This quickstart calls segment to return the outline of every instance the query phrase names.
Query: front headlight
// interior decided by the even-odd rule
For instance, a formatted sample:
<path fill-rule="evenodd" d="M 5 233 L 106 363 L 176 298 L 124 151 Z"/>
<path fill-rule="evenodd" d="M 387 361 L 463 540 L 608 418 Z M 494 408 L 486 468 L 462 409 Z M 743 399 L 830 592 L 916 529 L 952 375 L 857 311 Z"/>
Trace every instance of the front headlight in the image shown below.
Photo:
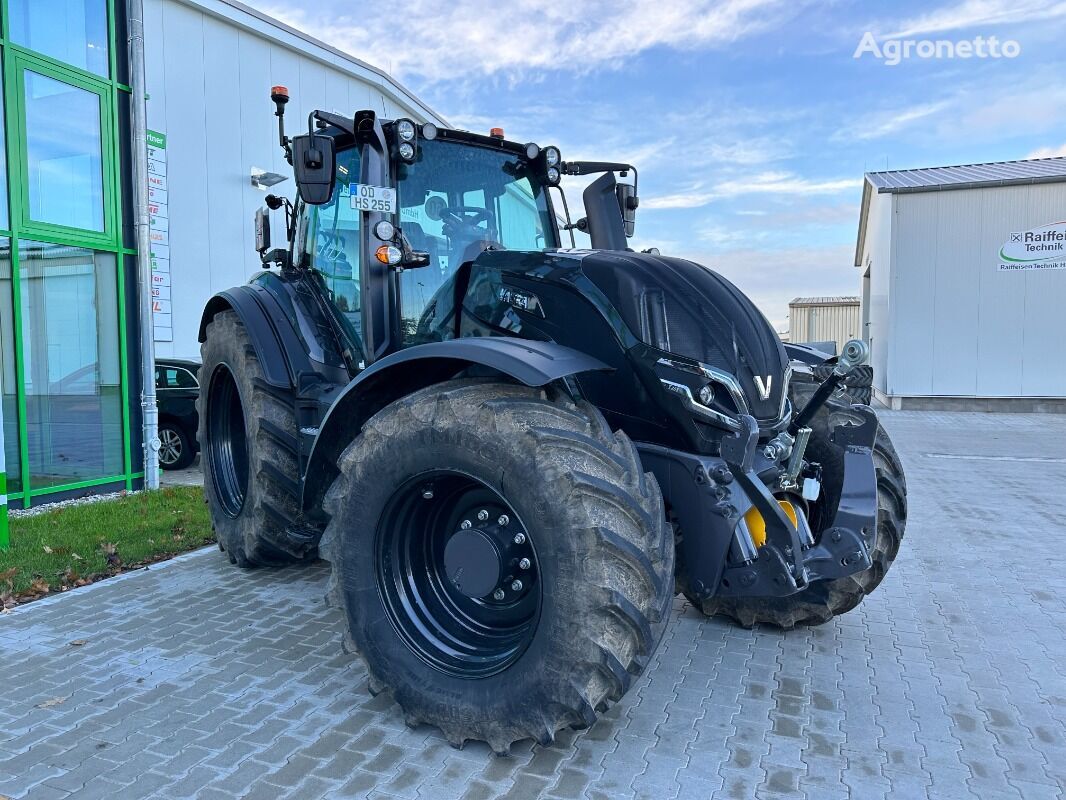
<path fill-rule="evenodd" d="M 548 167 L 556 167 L 560 164 L 561 158 L 559 149 L 554 146 L 549 146 L 544 149 L 545 158 L 545 162 Z"/>
<path fill-rule="evenodd" d="M 397 121 L 396 126 L 397 137 L 403 142 L 410 142 L 414 140 L 416 133 L 416 129 L 414 123 L 408 119 L 402 119 Z"/>

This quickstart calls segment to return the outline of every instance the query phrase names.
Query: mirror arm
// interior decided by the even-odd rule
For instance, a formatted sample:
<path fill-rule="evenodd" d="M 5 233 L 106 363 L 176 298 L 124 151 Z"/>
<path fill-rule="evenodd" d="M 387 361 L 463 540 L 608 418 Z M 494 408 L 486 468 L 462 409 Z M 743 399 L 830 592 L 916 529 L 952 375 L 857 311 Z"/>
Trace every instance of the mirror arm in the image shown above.
<path fill-rule="evenodd" d="M 571 248 L 576 249 L 576 241 L 573 230 L 579 226 L 581 221 L 577 223 L 572 223 L 564 188 L 556 184 L 563 205 L 566 223 L 562 228 L 570 233 Z M 563 243 L 560 240 L 560 245 Z"/>
<path fill-rule="evenodd" d="M 350 118 L 340 115 L 320 110 L 312 111 L 311 117 L 317 121 L 317 126 L 320 130 L 325 127 L 332 126 L 336 127 L 350 135 L 354 135 L 355 131 L 354 120 Z"/>
<path fill-rule="evenodd" d="M 428 252 L 413 250 L 409 241 L 400 227 L 397 227 L 393 242 L 399 246 L 402 254 L 402 259 L 396 266 L 398 272 L 408 268 L 417 268 L 430 266 L 430 256 Z"/>

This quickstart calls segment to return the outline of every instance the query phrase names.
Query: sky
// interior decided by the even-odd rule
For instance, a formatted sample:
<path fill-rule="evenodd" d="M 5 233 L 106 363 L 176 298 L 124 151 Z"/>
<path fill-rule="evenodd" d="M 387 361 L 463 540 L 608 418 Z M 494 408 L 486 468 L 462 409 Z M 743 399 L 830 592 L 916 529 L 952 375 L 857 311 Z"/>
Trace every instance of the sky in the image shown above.
<path fill-rule="evenodd" d="M 476 0 L 384 2 L 377 0 L 244 0 L 251 5 L 394 75 L 453 126 L 478 131 L 503 126 L 508 139 L 558 145 L 565 159 L 621 160 L 638 166 L 641 204 L 632 246 L 692 259 L 724 274 L 751 297 L 780 331 L 788 327 L 788 300 L 798 296 L 859 294 L 860 275 L 853 263 L 864 172 L 1066 155 L 1066 1 L 1058 0 L 717 0 L 566 0 L 559 2 Z M 570 179 L 572 210 L 582 186 Z"/>

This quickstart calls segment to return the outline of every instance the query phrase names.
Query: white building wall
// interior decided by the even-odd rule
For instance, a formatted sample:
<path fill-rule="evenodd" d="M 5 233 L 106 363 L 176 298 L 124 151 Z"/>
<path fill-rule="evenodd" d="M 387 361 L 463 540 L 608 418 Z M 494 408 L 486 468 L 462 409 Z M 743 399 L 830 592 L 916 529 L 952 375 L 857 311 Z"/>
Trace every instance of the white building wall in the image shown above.
<path fill-rule="evenodd" d="M 1066 397 L 1066 351 L 1056 333 L 1066 298 L 1066 272 L 1060 270 L 999 272 L 999 250 L 1013 231 L 1021 231 L 1066 218 L 1066 184 L 1042 184 L 892 195 L 897 210 L 892 223 L 892 263 L 888 277 L 891 298 L 888 318 L 890 345 L 884 371 L 887 387 L 878 378 L 878 388 L 894 396 L 995 397 Z"/>
<path fill-rule="evenodd" d="M 873 193 L 871 198 L 862 258 L 861 275 L 870 270 L 870 279 L 868 299 L 864 292 L 863 301 L 870 307 L 861 309 L 861 318 L 869 322 L 862 334 L 871 347 L 871 363 L 874 368 L 874 385 L 882 392 L 886 392 L 886 378 L 889 371 L 889 354 L 892 343 L 890 320 L 890 307 L 892 268 L 892 247 L 893 195 Z"/>
<path fill-rule="evenodd" d="M 305 131 L 308 113 L 317 108 L 349 114 L 368 107 L 389 118 L 401 116 L 444 123 L 428 108 L 384 75 L 225 0 L 144 0 L 148 128 L 166 134 L 173 340 L 156 344 L 157 356 L 198 356 L 197 330 L 202 309 L 213 293 L 243 283 L 261 267 L 254 246 L 253 218 L 266 193 L 250 185 L 252 167 L 287 175 L 288 180 L 270 189 L 294 199 L 295 187 L 277 140 L 277 122 L 269 95 L 272 85 L 287 85 L 292 99 L 287 108 L 286 125 L 289 134 Z M 284 234 L 280 214 L 273 221 L 275 243 Z"/>

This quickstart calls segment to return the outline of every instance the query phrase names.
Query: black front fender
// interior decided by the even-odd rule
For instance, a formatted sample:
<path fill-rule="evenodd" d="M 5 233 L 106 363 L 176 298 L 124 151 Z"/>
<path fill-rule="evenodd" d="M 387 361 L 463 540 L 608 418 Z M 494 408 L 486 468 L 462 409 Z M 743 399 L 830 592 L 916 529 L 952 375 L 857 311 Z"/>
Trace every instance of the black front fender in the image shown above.
<path fill-rule="evenodd" d="M 206 328 L 216 315 L 224 311 L 231 310 L 237 314 L 252 342 L 268 383 L 278 388 L 289 389 L 296 385 L 296 378 L 282 342 L 285 332 L 279 329 L 279 322 L 284 322 L 284 316 L 277 307 L 277 302 L 261 286 L 243 285 L 219 293 L 212 297 L 205 308 L 201 320 L 198 339 L 202 344 L 206 339 Z"/>
<path fill-rule="evenodd" d="M 529 386 L 543 386 L 580 372 L 611 369 L 606 364 L 582 352 L 555 343 L 503 337 L 470 337 L 419 345 L 396 352 L 378 361 L 362 372 L 344 388 L 332 403 L 317 432 L 303 480 L 302 491 L 302 509 L 312 518 L 319 515 L 322 499 L 337 471 L 336 462 L 345 448 L 374 414 L 396 400 L 428 386 L 450 379 L 472 366 L 481 366 Z"/>

